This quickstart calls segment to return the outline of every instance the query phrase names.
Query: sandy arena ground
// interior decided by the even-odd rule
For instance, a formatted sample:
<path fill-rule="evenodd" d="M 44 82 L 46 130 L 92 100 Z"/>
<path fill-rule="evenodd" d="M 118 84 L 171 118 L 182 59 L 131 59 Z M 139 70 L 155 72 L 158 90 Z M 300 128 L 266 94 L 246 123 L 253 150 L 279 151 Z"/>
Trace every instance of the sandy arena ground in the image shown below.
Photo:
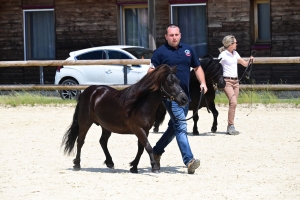
<path fill-rule="evenodd" d="M 1 167 L 0 180 L 0 199 L 10 200 L 27 199 L 55 200 L 68 199 L 140 199 L 144 200 L 153 199 L 163 200 L 168 199 L 184 200 L 199 199 L 234 199 L 291 200 L 300 199 L 300 108 L 276 106 L 253 105 L 252 112 L 248 105 L 238 105 L 236 113 L 236 128 L 243 133 L 237 136 L 225 135 L 227 119 L 227 107 L 219 106 L 219 121 L 218 132 L 213 135 L 209 134 L 213 116 L 204 109 L 199 110 L 200 118 L 199 125 L 200 136 L 191 136 L 192 120 L 188 121 L 189 140 L 195 157 L 201 159 L 201 164 L 194 175 L 187 174 L 187 168 L 183 165 L 177 144 L 175 140 L 168 146 L 161 160 L 161 171 L 158 175 L 151 173 L 149 157 L 145 151 L 139 165 L 139 174 L 130 174 L 129 169 L 129 164 L 137 153 L 137 138 L 133 135 L 123 135 L 113 134 L 109 141 L 109 148 L 115 164 L 115 169 L 109 169 L 103 164 L 104 154 L 98 142 L 101 132 L 101 128 L 93 125 L 88 133 L 82 152 L 81 171 L 73 171 L 73 160 L 75 156 L 65 156 L 60 148 L 61 141 L 64 133 L 71 122 L 74 107 L 21 107 L 13 108 L 0 106 L 1 119 L 0 124 L 1 143 L 0 148 Z M 152 128 L 149 137 L 152 147 L 161 135 L 152 133 Z M 165 130 L 167 121 L 159 129 Z"/>

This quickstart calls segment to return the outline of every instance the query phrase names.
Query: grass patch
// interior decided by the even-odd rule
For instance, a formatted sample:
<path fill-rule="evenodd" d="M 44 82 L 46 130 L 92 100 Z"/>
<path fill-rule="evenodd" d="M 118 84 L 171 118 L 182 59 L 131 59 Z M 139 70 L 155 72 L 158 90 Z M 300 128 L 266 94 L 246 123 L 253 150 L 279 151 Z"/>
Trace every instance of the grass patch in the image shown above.
<path fill-rule="evenodd" d="M 300 97 L 295 97 L 279 98 L 278 97 L 275 93 L 276 92 L 268 91 L 242 91 L 240 90 L 238 102 L 239 104 L 248 103 L 253 103 L 270 104 L 275 104 L 279 103 L 280 104 L 284 103 L 289 104 L 299 105 L 300 101 Z M 228 100 L 224 92 L 225 91 L 220 91 L 220 92 L 216 94 L 215 103 L 218 104 L 228 104 Z"/>
<path fill-rule="evenodd" d="M 76 100 L 64 100 L 57 96 L 49 95 L 51 93 L 43 92 L 44 93 L 38 92 L 17 92 L 13 91 L 3 95 L 4 94 L 0 95 L 0 105 L 9 106 L 15 107 L 25 105 L 25 106 L 46 105 L 54 105 L 54 106 L 66 104 L 76 104 Z"/>
<path fill-rule="evenodd" d="M 70 105 L 74 105 L 77 103 L 76 100 L 63 100 L 56 94 L 52 91 L 42 91 L 44 92 L 39 91 L 31 92 L 25 91 L 15 92 L 17 91 L 5 92 L 7 93 L 0 92 L 0 105 L 5 106 L 10 106 L 14 107 L 21 106 L 26 106 L 49 105 L 53 106 Z M 278 95 L 271 91 L 240 91 L 238 102 L 239 104 L 254 103 L 258 103 L 267 105 L 268 104 L 289 104 L 297 106 L 300 104 L 300 97 L 293 97 L 286 95 L 286 98 L 278 98 Z M 215 104 L 228 104 L 228 100 L 223 90 L 216 93 Z"/>

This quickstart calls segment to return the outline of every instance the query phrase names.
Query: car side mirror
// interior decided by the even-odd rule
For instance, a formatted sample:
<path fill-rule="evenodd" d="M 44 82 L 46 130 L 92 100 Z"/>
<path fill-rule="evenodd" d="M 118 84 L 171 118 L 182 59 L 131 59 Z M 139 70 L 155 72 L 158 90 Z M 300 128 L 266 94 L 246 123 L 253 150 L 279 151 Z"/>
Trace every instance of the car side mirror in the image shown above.
<path fill-rule="evenodd" d="M 132 64 L 128 64 L 126 65 L 128 69 L 132 70 Z"/>

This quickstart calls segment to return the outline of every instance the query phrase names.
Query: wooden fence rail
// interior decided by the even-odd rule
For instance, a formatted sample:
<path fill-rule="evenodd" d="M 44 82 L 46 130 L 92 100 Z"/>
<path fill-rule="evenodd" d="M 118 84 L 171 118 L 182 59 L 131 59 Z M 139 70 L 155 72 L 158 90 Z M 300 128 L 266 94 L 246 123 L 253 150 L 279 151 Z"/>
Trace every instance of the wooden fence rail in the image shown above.
<path fill-rule="evenodd" d="M 47 66 L 55 66 L 55 67 L 59 66 L 68 65 L 105 65 L 114 64 L 127 65 L 131 64 L 133 65 L 144 64 L 148 64 L 150 63 L 150 59 L 120 59 L 118 60 L 75 60 L 77 61 L 71 60 L 44 60 L 14 61 L 0 61 L 0 67 L 20 67 Z M 254 59 L 254 64 L 291 64 L 300 63 L 300 57 L 258 57 Z M 247 61 L 248 61 L 249 58 L 243 58 Z"/>
<path fill-rule="evenodd" d="M 4 90 L 8 91 L 21 90 L 19 91 L 36 90 L 82 90 L 86 89 L 89 85 L 76 85 L 72 86 L 56 85 L 0 85 L 0 90 L 4 91 Z M 245 90 L 267 91 L 300 91 L 300 85 L 292 85 L 288 84 L 276 85 L 264 85 L 252 84 L 254 85 L 248 84 L 240 84 L 240 89 Z M 127 87 L 130 85 L 109 85 L 117 89 L 122 89 Z"/>
<path fill-rule="evenodd" d="M 0 67 L 34 67 L 32 66 L 41 67 L 52 66 L 75 65 L 108 65 L 112 64 L 127 65 L 150 64 L 150 59 L 121 59 L 119 60 L 65 60 L 49 60 L 15 61 L 0 61 Z M 42 84 L 30 85 L 0 85 L 0 91 L 3 90 L 11 91 L 14 90 L 77 90 L 75 89 L 82 90 L 89 86 L 85 85 L 68 86 L 58 85 L 46 85 Z M 279 91 L 283 90 L 294 91 L 300 91 L 300 85 L 288 85 L 284 84 L 280 85 L 256 85 L 258 84 L 251 85 L 241 84 L 239 88 L 246 90 L 266 90 Z M 293 64 L 300 63 L 300 57 L 256 57 L 253 64 Z M 126 85 L 112 85 L 112 87 L 119 88 L 123 88 L 128 86 Z M 246 61 L 250 58 L 244 58 Z"/>

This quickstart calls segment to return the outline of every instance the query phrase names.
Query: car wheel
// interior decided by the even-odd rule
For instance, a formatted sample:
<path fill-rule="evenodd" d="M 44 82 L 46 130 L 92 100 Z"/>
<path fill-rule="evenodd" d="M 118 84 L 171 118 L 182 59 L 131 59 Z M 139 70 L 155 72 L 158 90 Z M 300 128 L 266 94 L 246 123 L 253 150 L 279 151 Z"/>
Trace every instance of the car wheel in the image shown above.
<path fill-rule="evenodd" d="M 80 90 L 60 90 L 59 93 L 61 98 L 64 99 L 77 99 L 80 93 Z M 62 84 L 63 85 L 67 86 L 72 85 L 78 85 L 78 82 L 76 80 L 72 79 L 67 79 L 63 81 Z"/>

